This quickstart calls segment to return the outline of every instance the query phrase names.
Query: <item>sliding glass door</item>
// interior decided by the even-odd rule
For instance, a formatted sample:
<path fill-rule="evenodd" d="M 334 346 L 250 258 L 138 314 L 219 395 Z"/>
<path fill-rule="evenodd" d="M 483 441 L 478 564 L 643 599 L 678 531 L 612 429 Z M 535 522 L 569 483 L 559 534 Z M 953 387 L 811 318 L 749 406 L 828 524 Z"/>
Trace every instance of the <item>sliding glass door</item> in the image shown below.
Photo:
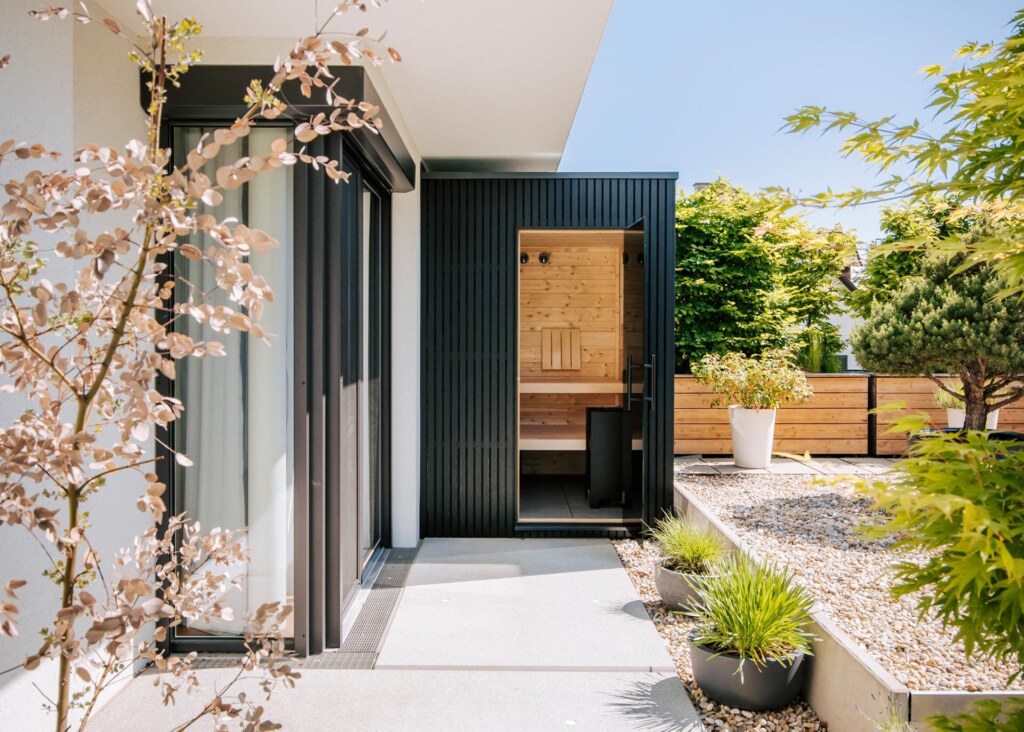
<path fill-rule="evenodd" d="M 281 244 L 267 254 L 250 256 L 248 263 L 274 290 L 274 301 L 266 303 L 261 323 L 271 339 L 270 345 L 236 332 L 224 334 L 193 318 L 177 318 L 172 327 L 196 341 L 221 341 L 226 357 L 184 360 L 167 389 L 185 405 L 185 414 L 175 423 L 170 446 L 188 455 L 194 465 L 185 469 L 167 458 L 174 512 L 184 511 L 206 531 L 219 527 L 237 532 L 250 557 L 242 566 L 232 569 L 216 602 L 232 611 L 216 620 L 190 621 L 173 631 L 178 648 L 227 648 L 243 635 L 245 617 L 265 601 L 295 602 L 297 625 L 286 629 L 298 648 L 315 650 L 341 645 L 344 612 L 363 585 L 387 534 L 389 307 L 389 192 L 372 184 L 358 161 L 342 158 L 351 181 L 337 185 L 313 176 L 307 169 L 287 167 L 258 177 L 242 189 L 223 192 L 224 200 L 214 213 L 266 231 Z M 216 285 L 216 266 L 176 255 L 173 260 L 176 301 L 224 305 L 229 302 Z M 211 160 L 211 168 L 229 164 L 240 156 L 265 154 L 285 129 L 257 129 L 238 147 Z M 215 127 L 174 127 L 173 146 L 180 159 Z M 216 256 L 217 242 L 200 233 L 189 242 Z M 342 139 L 330 140 L 333 155 L 342 154 Z"/>

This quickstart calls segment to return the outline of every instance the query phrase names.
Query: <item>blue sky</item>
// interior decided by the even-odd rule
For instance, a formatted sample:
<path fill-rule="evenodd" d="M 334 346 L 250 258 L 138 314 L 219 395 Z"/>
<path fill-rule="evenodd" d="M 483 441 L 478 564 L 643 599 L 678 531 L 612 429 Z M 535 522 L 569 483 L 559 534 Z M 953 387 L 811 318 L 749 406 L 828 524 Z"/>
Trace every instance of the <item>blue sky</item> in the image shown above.
<path fill-rule="evenodd" d="M 722 176 L 749 189 L 779 184 L 804 193 L 870 184 L 874 175 L 861 161 L 838 156 L 839 136 L 789 135 L 779 131 L 783 117 L 804 104 L 823 104 L 877 118 L 889 114 L 926 119 L 930 85 L 917 71 L 926 64 L 950 64 L 953 52 L 963 41 L 1001 39 L 1019 0 L 617 0 L 559 167 L 564 171 L 679 171 L 679 185 L 690 191 L 692 183 Z M 867 241 L 878 236 L 878 209 L 862 208 L 810 213 L 812 221 L 825 226 L 838 221 Z"/>

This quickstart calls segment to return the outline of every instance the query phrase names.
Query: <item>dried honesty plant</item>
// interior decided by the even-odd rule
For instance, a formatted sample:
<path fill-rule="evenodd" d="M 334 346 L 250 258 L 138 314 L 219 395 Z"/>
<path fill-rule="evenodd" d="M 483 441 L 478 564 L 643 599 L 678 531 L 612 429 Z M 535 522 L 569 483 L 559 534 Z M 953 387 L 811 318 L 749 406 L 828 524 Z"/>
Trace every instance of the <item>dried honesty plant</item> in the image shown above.
<path fill-rule="evenodd" d="M 164 672 L 156 677 L 166 704 L 197 684 L 191 656 L 165 656 L 168 629 L 190 622 L 231 618 L 222 597 L 241 580 L 227 568 L 246 562 L 248 549 L 227 530 L 218 528 L 205 535 L 185 514 L 168 517 L 150 443 L 184 412 L 181 402 L 154 388 L 157 373 L 174 380 L 177 361 L 223 356 L 220 342 L 193 340 L 174 327 L 180 319 L 192 319 L 226 335 L 233 331 L 266 341 L 259 317 L 274 295 L 249 259 L 278 245 L 268 233 L 200 211 L 222 202 L 222 191 L 239 188 L 263 173 L 302 163 L 322 171 L 335 182 L 347 179 L 336 160 L 309 154 L 302 145 L 320 136 L 360 128 L 381 128 L 377 106 L 336 95 L 330 63 L 400 61 L 398 52 L 369 37 L 367 29 L 324 37 L 329 23 L 340 14 L 368 9 L 363 1 L 344 0 L 314 34 L 297 42 L 266 84 L 254 81 L 245 92 L 246 114 L 188 151 L 185 164 L 176 168 L 158 138 L 168 85 L 176 85 L 201 56 L 188 48 L 201 29 L 195 18 L 172 22 L 154 13 L 149 0 L 138 0 L 142 31 L 128 31 L 113 19 L 51 6 L 31 13 L 40 20 L 67 18 L 95 24 L 129 45 L 132 59 L 149 78 L 148 139 L 131 141 L 122 149 L 89 143 L 74 153 L 73 165 L 61 170 L 36 170 L 5 184 L 0 221 L 0 369 L 3 394 L 18 394 L 28 407 L 13 423 L 0 428 L 0 525 L 33 534 L 49 558 L 47 576 L 56 586 L 53 623 L 42 631 L 43 643 L 22 665 L 28 671 L 53 658 L 58 668 L 57 698 L 50 700 L 57 732 L 86 727 L 99 695 L 140 661 L 148 661 Z M 86 505 L 115 473 L 131 474 L 146 485 L 136 508 L 151 515 L 154 524 L 110 563 L 96 552 Z M 266 696 L 279 684 L 292 685 L 299 676 L 289 665 L 282 635 L 292 607 L 277 602 L 260 606 L 246 621 L 246 652 L 235 681 L 257 671 Z M 283 89 L 296 85 L 304 98 L 322 95 L 327 112 L 294 121 L 293 140 L 278 138 L 264 157 L 244 157 L 212 171 L 207 167 L 222 149 L 246 137 L 258 122 L 291 115 Z M 209 716 L 217 728 L 275 729 L 262 708 L 241 693 L 229 694 L 233 681 L 178 730 Z M 211 305 L 210 295 L 177 278 L 168 262 L 179 255 L 213 268 L 223 304 Z M 0 601 L 0 637 L 17 634 L 18 596 L 25 578 L 6 578 L 6 597 Z M 0 164 L 15 159 L 50 163 L 59 156 L 41 146 L 0 141 Z M 74 261 L 70 277 L 54 276 L 53 260 Z M 201 232 L 215 243 L 204 250 L 184 240 Z M 130 224 L 102 229 L 103 214 L 114 214 Z M 33 239 L 34 234 L 55 242 L 46 249 Z M 172 453 L 182 467 L 192 464 L 185 454 Z"/>

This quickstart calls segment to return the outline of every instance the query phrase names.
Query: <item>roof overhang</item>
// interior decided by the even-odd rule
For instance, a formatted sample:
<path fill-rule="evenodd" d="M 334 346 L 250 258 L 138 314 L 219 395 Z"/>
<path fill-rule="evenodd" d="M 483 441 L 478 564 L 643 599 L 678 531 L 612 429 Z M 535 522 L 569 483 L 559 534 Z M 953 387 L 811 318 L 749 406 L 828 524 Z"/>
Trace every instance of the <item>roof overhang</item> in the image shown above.
<path fill-rule="evenodd" d="M 387 43 L 400 49 L 404 62 L 388 65 L 373 74 L 385 85 L 398 108 L 390 111 L 402 119 L 412 146 L 432 170 L 556 171 L 614 0 L 391 0 L 379 10 L 339 16 L 330 27 L 351 32 L 366 24 L 374 34 L 388 30 Z M 248 39 L 281 39 L 283 55 L 295 39 L 308 34 L 327 17 L 333 4 L 326 0 L 176 0 L 167 9 L 182 17 L 194 15 L 205 28 L 201 40 Z M 134 16 L 134 0 L 102 0 L 109 10 L 125 22 Z M 253 63 L 251 56 L 237 63 Z"/>

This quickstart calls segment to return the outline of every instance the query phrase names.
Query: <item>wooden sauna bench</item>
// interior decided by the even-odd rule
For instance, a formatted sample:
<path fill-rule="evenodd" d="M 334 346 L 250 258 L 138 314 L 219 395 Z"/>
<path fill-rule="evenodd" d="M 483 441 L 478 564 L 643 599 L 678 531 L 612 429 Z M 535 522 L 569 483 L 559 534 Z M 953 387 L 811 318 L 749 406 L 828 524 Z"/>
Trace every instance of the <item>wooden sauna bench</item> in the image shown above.
<path fill-rule="evenodd" d="M 519 451 L 586 451 L 586 424 L 584 419 L 581 423 L 560 425 L 519 424 Z M 600 394 L 619 395 L 623 394 L 625 386 L 622 382 L 577 382 L 533 382 L 519 383 L 519 394 Z M 634 393 L 641 393 L 642 384 L 633 384 Z M 642 449 L 640 440 L 633 440 L 633 449 Z"/>

